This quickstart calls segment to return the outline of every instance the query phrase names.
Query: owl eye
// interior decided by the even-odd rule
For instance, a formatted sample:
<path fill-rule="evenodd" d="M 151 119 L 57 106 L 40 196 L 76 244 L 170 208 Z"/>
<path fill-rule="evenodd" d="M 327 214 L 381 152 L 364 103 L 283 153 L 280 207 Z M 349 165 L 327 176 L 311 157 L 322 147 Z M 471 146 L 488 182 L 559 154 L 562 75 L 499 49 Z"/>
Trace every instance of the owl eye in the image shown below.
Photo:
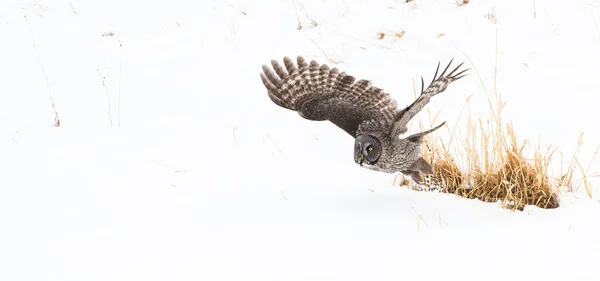
<path fill-rule="evenodd" d="M 370 145 L 367 149 L 369 152 L 373 151 L 374 148 L 371 146 Z"/>

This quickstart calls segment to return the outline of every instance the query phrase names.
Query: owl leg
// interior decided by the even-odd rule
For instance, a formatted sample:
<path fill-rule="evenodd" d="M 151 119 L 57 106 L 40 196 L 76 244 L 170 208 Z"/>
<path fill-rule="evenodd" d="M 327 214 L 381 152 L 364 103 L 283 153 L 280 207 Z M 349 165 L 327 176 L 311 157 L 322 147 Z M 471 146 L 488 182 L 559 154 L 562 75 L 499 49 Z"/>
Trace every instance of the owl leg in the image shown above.
<path fill-rule="evenodd" d="M 410 169 L 416 171 L 420 171 L 424 173 L 425 174 L 432 174 L 433 172 L 432 166 L 428 163 L 427 162 L 424 158 L 420 157 L 410 166 Z"/>
<path fill-rule="evenodd" d="M 419 171 L 414 171 L 408 170 L 410 171 L 406 171 L 402 172 L 403 174 L 408 176 L 414 181 L 418 184 L 422 183 L 423 181 L 422 177 L 420 176 Z"/>
<path fill-rule="evenodd" d="M 433 170 L 431 166 L 424 158 L 420 157 L 414 162 L 413 162 L 407 171 L 403 171 L 402 173 L 411 177 L 415 182 L 419 184 L 423 182 L 423 180 L 420 174 L 420 172 L 421 172 L 427 175 L 433 173 Z"/>

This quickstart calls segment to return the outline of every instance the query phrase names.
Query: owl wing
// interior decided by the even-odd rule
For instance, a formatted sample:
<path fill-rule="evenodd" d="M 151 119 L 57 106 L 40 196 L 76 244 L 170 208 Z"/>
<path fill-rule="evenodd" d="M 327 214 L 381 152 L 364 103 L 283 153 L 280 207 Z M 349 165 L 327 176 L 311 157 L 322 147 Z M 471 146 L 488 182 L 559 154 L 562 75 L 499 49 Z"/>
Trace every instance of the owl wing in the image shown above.
<path fill-rule="evenodd" d="M 285 68 L 275 60 L 271 61 L 272 69 L 263 64 L 261 79 L 268 92 L 270 99 L 276 104 L 284 108 L 295 111 L 304 118 L 309 120 L 320 121 L 328 120 L 355 138 L 360 125 L 373 125 L 384 126 L 385 130 L 389 130 L 391 124 L 398 112 L 396 102 L 391 99 L 390 95 L 379 88 L 373 87 L 370 81 L 362 79 L 358 81 L 352 76 L 340 71 L 336 68 L 331 69 L 327 64 L 320 65 L 314 60 L 308 63 L 302 57 L 298 57 L 295 65 L 289 57 L 285 57 L 283 61 Z"/>
<path fill-rule="evenodd" d="M 438 73 L 440 68 L 440 63 L 438 63 L 434 77 L 426 89 L 423 78 L 421 78 L 422 90 L 420 96 L 412 103 L 400 111 L 398 111 L 394 119 L 393 124 L 390 129 L 390 134 L 393 138 L 397 138 L 398 136 L 407 132 L 407 125 L 409 121 L 427 105 L 432 97 L 445 91 L 449 84 L 467 75 L 465 73 L 469 68 L 457 72 L 463 64 L 464 62 L 459 64 L 459 65 L 447 74 L 446 73 L 454 59 L 452 59 L 440 75 L 438 77 Z M 415 140 L 425 135 L 425 131 L 414 136 Z M 431 129 L 426 132 L 429 133 L 436 130 Z M 441 127 L 441 125 L 436 127 L 437 128 Z"/>

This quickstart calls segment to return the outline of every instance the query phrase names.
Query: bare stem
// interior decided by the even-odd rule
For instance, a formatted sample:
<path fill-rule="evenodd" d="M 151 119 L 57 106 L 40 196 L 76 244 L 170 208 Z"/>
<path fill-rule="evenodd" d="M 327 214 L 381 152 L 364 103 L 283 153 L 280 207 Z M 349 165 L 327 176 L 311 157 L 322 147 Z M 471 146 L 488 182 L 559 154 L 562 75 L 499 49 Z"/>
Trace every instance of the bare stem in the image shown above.
<path fill-rule="evenodd" d="M 119 128 L 120 126 L 121 117 L 120 119 L 121 98 L 121 90 L 122 70 L 122 64 L 123 56 L 122 43 L 123 42 L 119 41 L 120 53 L 119 73 L 118 93 L 117 102 L 117 119 L 118 117 L 117 123 Z"/>
<path fill-rule="evenodd" d="M 107 114 L 109 118 L 110 126 L 113 127 L 112 113 L 111 102 L 110 94 L 108 88 L 106 84 L 106 77 L 100 73 L 101 72 L 97 69 L 99 75 L 102 82 L 102 84 L 105 89 L 106 94 L 107 98 Z"/>
<path fill-rule="evenodd" d="M 32 42 L 40 68 L 44 76 L 48 90 L 49 99 L 51 103 L 52 109 L 54 113 L 54 119 L 55 123 L 54 126 L 59 128 L 60 124 L 60 120 L 56 109 L 48 76 L 41 59 L 39 52 L 37 48 L 35 37 L 31 28 L 27 15 L 24 15 L 24 16 Z"/>

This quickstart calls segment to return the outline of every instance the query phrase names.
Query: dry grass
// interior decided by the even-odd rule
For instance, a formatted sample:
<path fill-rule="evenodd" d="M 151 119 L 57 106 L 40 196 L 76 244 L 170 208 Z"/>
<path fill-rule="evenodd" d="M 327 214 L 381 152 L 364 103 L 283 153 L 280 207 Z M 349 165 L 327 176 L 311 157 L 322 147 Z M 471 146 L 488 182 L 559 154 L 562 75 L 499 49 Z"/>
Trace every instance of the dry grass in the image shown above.
<path fill-rule="evenodd" d="M 526 205 L 533 205 L 545 209 L 557 208 L 560 204 L 558 195 L 561 187 L 569 187 L 572 192 L 573 174 L 577 170 L 583 175 L 582 184 L 590 197 L 591 191 L 586 175 L 588 171 L 577 161 L 577 154 L 583 142 L 580 135 L 576 153 L 571 159 L 566 170 L 562 169 L 562 153 L 555 153 L 557 149 L 532 147 L 530 141 L 519 141 L 513 130 L 512 124 L 505 124 L 502 120 L 502 110 L 505 104 L 495 89 L 493 96 L 488 95 L 491 117 L 486 119 L 466 117 L 466 132 L 461 136 L 453 135 L 450 140 L 444 141 L 435 134 L 427 136 L 423 156 L 433 166 L 433 174 L 425 177 L 425 184 L 417 185 L 412 182 L 408 186 L 414 190 L 435 191 L 454 194 L 465 198 L 476 199 L 486 202 L 500 202 L 504 208 L 515 210 L 523 210 Z M 552 161 L 559 154 L 561 158 L 561 176 L 557 178 L 550 177 L 549 168 Z M 430 119 L 430 126 L 436 123 L 437 115 Z M 421 130 L 425 127 L 420 120 Z M 400 184 L 407 184 L 406 180 Z M 466 104 L 470 103 L 468 97 Z"/>
<path fill-rule="evenodd" d="M 463 6 L 469 3 L 469 0 L 456 0 L 456 5 L 459 6 Z"/>
<path fill-rule="evenodd" d="M 50 86 L 50 82 L 39 52 L 37 46 L 36 40 L 28 18 L 25 14 L 24 17 L 32 42 L 33 48 L 35 52 L 41 70 L 44 76 L 46 84 L 48 89 L 48 93 L 49 99 L 54 116 L 54 122 L 53 127 L 60 127 L 61 124 L 59 116 L 55 105 L 54 98 L 52 94 L 52 90 Z"/>
<path fill-rule="evenodd" d="M 466 169 L 461 169 L 445 144 L 441 140 L 433 141 L 428 138 L 424 158 L 432 164 L 434 173 L 428 177 L 426 183 L 421 186 L 412 185 L 419 189 L 431 190 L 436 189 L 442 192 L 455 194 L 462 197 L 481 200 L 485 202 L 501 202 L 503 207 L 514 210 L 523 210 L 526 205 L 533 205 L 543 208 L 559 208 L 558 186 L 546 173 L 554 151 L 548 151 L 544 153 L 537 149 L 533 154 L 533 159 L 527 159 L 523 151 L 528 142 L 519 143 L 510 125 L 503 127 L 496 127 L 489 131 L 482 127 L 483 123 L 480 119 L 477 123 L 470 121 L 469 125 L 480 125 L 470 127 L 461 157 L 465 163 Z"/>
<path fill-rule="evenodd" d="M 396 31 L 391 30 L 387 30 L 379 32 L 376 34 L 376 38 L 379 40 L 381 40 L 385 38 L 386 37 L 394 37 L 401 38 L 404 36 L 405 32 L 405 30 L 401 29 Z"/>

